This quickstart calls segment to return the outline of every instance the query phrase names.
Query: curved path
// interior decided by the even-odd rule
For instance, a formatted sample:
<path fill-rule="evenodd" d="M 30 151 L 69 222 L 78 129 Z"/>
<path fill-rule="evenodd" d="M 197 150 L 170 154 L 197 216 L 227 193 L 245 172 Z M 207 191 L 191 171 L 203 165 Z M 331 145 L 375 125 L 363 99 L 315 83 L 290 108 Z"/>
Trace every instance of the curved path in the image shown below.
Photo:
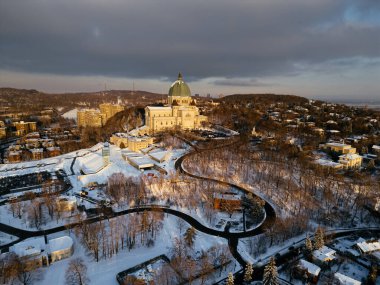
<path fill-rule="evenodd" d="M 238 252 L 237 250 L 237 246 L 239 238 L 249 237 L 264 233 L 266 229 L 272 226 L 275 220 L 276 216 L 274 209 L 269 203 L 265 202 L 264 208 L 266 213 L 263 223 L 257 227 L 243 232 L 231 232 L 227 229 L 224 231 L 220 231 L 206 226 L 193 217 L 180 211 L 164 206 L 148 205 L 132 208 L 118 212 L 113 212 L 107 215 L 99 216 L 87 219 L 83 222 L 88 223 L 92 223 L 119 216 L 147 211 L 159 211 L 176 216 L 184 220 L 197 230 L 210 235 L 221 237 L 227 239 L 232 254 L 243 267 L 245 266 L 245 262 Z M 0 246 L 0 249 L 5 249 L 14 244 L 27 238 L 51 234 L 73 228 L 79 225 L 82 222 L 77 222 L 44 230 L 32 231 L 17 228 L 4 224 L 0 223 L 0 230 L 11 235 L 18 237 L 18 239 L 7 245 Z M 194 145 L 192 145 L 196 151 L 185 154 L 175 162 L 175 168 L 184 174 L 197 179 L 207 180 L 234 188 L 245 193 L 251 193 L 251 192 L 237 185 L 223 181 L 190 173 L 185 170 L 182 165 L 183 161 L 189 156 L 197 152 L 207 151 L 209 149 L 202 149 Z M 239 139 L 229 144 L 224 144 L 213 147 L 214 148 L 221 148 L 240 143 Z"/>

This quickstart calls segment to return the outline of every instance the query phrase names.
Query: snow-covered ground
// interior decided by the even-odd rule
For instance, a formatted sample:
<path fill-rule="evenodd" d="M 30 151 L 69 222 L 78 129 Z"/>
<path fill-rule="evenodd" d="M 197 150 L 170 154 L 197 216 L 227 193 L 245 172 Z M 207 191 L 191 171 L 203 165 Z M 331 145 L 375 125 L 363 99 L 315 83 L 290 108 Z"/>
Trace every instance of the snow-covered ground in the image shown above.
<path fill-rule="evenodd" d="M 67 112 L 63 114 L 62 113 L 62 117 L 66 118 L 67 119 L 72 119 L 77 120 L 77 114 L 78 110 L 79 109 L 75 108 L 71 110 L 70 110 Z"/>
<path fill-rule="evenodd" d="M 43 268 L 43 279 L 38 284 L 43 285 L 58 284 L 56 285 L 65 284 L 65 271 L 70 261 L 76 257 L 80 257 L 84 259 L 88 269 L 88 275 L 90 279 L 90 284 L 98 284 L 117 285 L 116 274 L 122 271 L 162 254 L 168 255 L 171 248 L 173 239 L 180 235 L 176 222 L 176 218 L 168 215 L 165 219 L 163 228 L 158 236 L 154 246 L 149 248 L 143 247 L 138 247 L 129 251 L 125 249 L 121 251 L 116 255 L 109 259 L 100 260 L 99 262 L 94 261 L 92 257 L 87 254 L 85 249 L 72 232 L 71 236 L 74 240 L 75 247 L 73 256 L 67 259 L 53 263 L 49 268 Z M 198 232 L 194 247 L 197 251 L 206 250 L 214 245 L 227 245 L 227 240 L 211 236 Z M 49 239 L 67 234 L 67 232 L 62 232 L 49 236 Z M 222 273 L 222 277 L 228 275 L 228 270 Z"/>

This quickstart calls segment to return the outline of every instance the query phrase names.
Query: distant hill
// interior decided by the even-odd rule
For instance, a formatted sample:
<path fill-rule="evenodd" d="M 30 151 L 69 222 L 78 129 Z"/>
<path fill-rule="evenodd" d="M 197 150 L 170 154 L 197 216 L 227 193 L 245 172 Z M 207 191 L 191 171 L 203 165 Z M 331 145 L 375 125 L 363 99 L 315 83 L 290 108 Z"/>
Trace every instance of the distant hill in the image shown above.
<path fill-rule="evenodd" d="M 66 110 L 77 107 L 95 107 L 104 102 L 117 102 L 118 98 L 134 105 L 139 104 L 144 105 L 153 103 L 163 98 L 166 98 L 166 95 L 142 91 L 116 90 L 109 90 L 102 92 L 89 92 L 67 93 L 45 93 L 33 89 L 29 90 L 25 89 L 5 88 L 0 88 L 0 107 L 9 107 L 15 110 L 40 110 L 46 107 L 62 107 Z"/>
<path fill-rule="evenodd" d="M 271 94 L 234 94 L 232 95 L 228 95 L 217 100 L 220 100 L 218 101 L 231 102 L 240 102 L 238 103 L 247 102 L 263 103 L 265 104 L 278 102 L 291 103 L 299 104 L 308 102 L 308 99 L 306 98 L 294 95 Z"/>

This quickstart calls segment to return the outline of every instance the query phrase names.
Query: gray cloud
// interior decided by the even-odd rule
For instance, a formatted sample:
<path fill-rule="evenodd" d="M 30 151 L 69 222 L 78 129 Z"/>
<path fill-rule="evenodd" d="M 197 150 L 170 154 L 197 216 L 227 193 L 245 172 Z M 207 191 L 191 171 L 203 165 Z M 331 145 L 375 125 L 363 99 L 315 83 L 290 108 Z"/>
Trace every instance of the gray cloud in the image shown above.
<path fill-rule="evenodd" d="M 20 72 L 71 75 L 95 75 L 143 78 L 173 77 L 178 71 L 183 71 L 187 79 L 194 80 L 207 77 L 224 77 L 228 78 L 245 77 L 251 78 L 282 75 L 293 75 L 303 71 L 297 66 L 311 66 L 343 59 L 358 58 L 371 59 L 380 57 L 380 25 L 358 25 L 357 21 L 350 23 L 346 11 L 357 11 L 361 14 L 379 12 L 378 0 L 363 0 L 359 6 L 356 1 L 332 0 L 305 1 L 301 0 L 277 1 L 273 0 L 246 1 L 208 0 L 179 1 L 175 0 L 111 0 L 107 1 L 93 0 L 22 0 L 16 1 L 0 0 L 0 69 Z M 252 86 L 259 83 L 253 82 L 241 81 L 242 86 Z M 214 84 L 234 84 L 230 78 Z"/>
<path fill-rule="evenodd" d="M 223 86 L 228 86 L 247 87 L 266 87 L 272 86 L 276 85 L 274 84 L 265 83 L 256 79 L 250 78 L 249 79 L 245 78 L 225 78 L 221 79 L 217 79 L 212 81 L 213 84 Z"/>

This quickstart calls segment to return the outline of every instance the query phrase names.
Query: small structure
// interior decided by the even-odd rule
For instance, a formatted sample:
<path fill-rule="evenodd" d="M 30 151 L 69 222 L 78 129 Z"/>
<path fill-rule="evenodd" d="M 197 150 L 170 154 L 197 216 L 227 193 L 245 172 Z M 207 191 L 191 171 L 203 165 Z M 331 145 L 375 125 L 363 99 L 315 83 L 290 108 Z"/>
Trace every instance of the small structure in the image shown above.
<path fill-rule="evenodd" d="M 34 149 L 30 149 L 30 150 L 32 154 L 32 160 L 39 160 L 43 159 L 43 149 L 41 148 L 36 148 Z"/>
<path fill-rule="evenodd" d="M 73 196 L 62 196 L 58 197 L 56 202 L 57 204 L 59 212 L 60 211 L 73 211 L 75 208 L 77 204 L 77 201 L 75 197 Z"/>
<path fill-rule="evenodd" d="M 47 149 L 47 153 L 49 157 L 52 157 L 57 156 L 61 154 L 60 147 L 48 147 Z"/>
<path fill-rule="evenodd" d="M 149 153 L 149 157 L 156 161 L 160 163 L 162 163 L 170 159 L 171 155 L 171 151 L 159 150 L 155 151 L 153 151 Z"/>
<path fill-rule="evenodd" d="M 338 272 L 334 274 L 334 279 L 340 282 L 340 284 L 345 285 L 359 285 L 363 284 L 361 282 L 356 280 L 352 278 L 342 274 Z"/>
<path fill-rule="evenodd" d="M 126 158 L 130 164 L 136 168 L 140 170 L 149 169 L 154 167 L 154 164 L 149 158 L 141 156 L 130 156 Z"/>
<path fill-rule="evenodd" d="M 218 193 L 214 193 L 214 209 L 223 210 L 223 211 L 227 209 L 235 211 L 240 209 L 241 207 L 241 196 L 237 194 L 231 193 L 222 193 L 224 194 Z"/>
<path fill-rule="evenodd" d="M 333 160 L 323 159 L 321 158 L 316 160 L 315 163 L 321 166 L 333 169 L 338 170 L 343 168 L 343 165 L 339 163 L 332 161 Z"/>
<path fill-rule="evenodd" d="M 297 273 L 300 277 L 304 277 L 306 275 L 308 280 L 314 282 L 312 283 L 317 283 L 318 281 L 318 279 L 321 269 L 320 267 L 301 258 L 297 266 L 296 267 L 296 275 Z"/>
<path fill-rule="evenodd" d="M 48 260 L 46 255 L 43 252 L 45 246 L 45 242 L 44 237 L 40 237 L 36 238 L 32 238 L 18 243 L 10 247 L 9 251 L 14 253 L 25 262 L 25 264 L 28 270 L 32 270 L 36 268 L 41 267 L 45 264 L 48 264 Z"/>
<path fill-rule="evenodd" d="M 153 144 L 153 138 L 148 136 L 133 136 L 129 135 L 126 133 L 116 133 L 111 136 L 110 141 L 112 143 L 116 145 L 121 148 L 127 148 L 132 151 L 136 152 L 146 148 L 150 145 Z"/>
<path fill-rule="evenodd" d="M 329 142 L 329 143 L 319 145 L 319 148 L 324 150 L 333 151 L 342 154 L 355 154 L 356 152 L 356 148 L 351 147 L 351 145 L 340 143 L 333 142 Z"/>
<path fill-rule="evenodd" d="M 326 246 L 323 246 L 323 247 L 317 250 L 314 250 L 312 254 L 313 259 L 317 264 L 321 265 L 325 265 L 330 263 L 336 259 L 336 251 Z"/>
<path fill-rule="evenodd" d="M 339 163 L 342 164 L 344 168 L 349 169 L 355 168 L 359 168 L 362 164 L 363 157 L 355 153 L 347 153 L 349 154 L 344 154 L 339 156 Z"/>
<path fill-rule="evenodd" d="M 32 238 L 18 243 L 10 247 L 9 251 L 14 253 L 18 256 L 24 260 L 28 270 L 32 270 L 39 267 L 47 266 L 51 263 L 70 257 L 73 253 L 74 250 L 72 237 L 67 236 L 63 236 L 58 238 L 52 239 L 46 243 L 44 237 Z"/>
<path fill-rule="evenodd" d="M 373 145 L 372 147 L 372 151 L 375 153 L 380 155 L 380 145 Z"/>
<path fill-rule="evenodd" d="M 13 151 L 9 151 L 8 156 L 8 162 L 11 163 L 16 163 L 21 162 L 21 159 L 22 151 L 18 150 L 11 150 Z"/>
<path fill-rule="evenodd" d="M 110 162 L 110 150 L 109 143 L 107 142 L 105 142 L 102 150 L 103 164 L 104 167 L 108 165 Z"/>
<path fill-rule="evenodd" d="M 49 240 L 48 246 L 49 258 L 50 262 L 52 263 L 69 257 L 72 255 L 74 251 L 73 242 L 72 238 L 68 236 L 63 236 L 58 238 Z"/>
<path fill-rule="evenodd" d="M 374 251 L 380 251 L 380 242 L 379 240 L 371 242 L 367 242 L 367 241 L 361 238 L 360 238 L 356 244 L 356 245 L 361 252 L 366 254 Z"/>

